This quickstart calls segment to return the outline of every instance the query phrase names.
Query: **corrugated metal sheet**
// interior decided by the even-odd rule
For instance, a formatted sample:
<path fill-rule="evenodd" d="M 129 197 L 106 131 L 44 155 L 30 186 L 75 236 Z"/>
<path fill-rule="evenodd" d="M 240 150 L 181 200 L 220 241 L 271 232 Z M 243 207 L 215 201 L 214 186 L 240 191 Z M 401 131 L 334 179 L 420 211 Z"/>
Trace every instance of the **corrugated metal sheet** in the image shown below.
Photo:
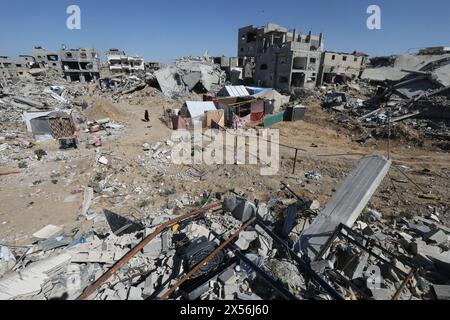
<path fill-rule="evenodd" d="M 205 112 L 210 111 L 215 111 L 217 110 L 214 103 L 212 102 L 192 101 L 187 101 L 186 104 L 187 107 L 191 118 L 196 118 L 200 116 L 203 116 Z"/>
<path fill-rule="evenodd" d="M 245 97 L 250 95 L 246 88 L 243 86 L 226 86 L 226 89 L 230 97 Z"/>

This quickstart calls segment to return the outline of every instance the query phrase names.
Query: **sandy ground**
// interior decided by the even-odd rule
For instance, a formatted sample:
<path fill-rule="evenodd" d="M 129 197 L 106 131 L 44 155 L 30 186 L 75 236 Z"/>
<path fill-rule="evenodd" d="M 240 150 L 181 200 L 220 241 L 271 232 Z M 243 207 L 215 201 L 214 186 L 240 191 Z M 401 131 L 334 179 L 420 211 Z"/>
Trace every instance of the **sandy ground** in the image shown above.
<path fill-rule="evenodd" d="M 204 191 L 221 192 L 233 190 L 252 199 L 266 200 L 287 198 L 289 194 L 281 190 L 280 182 L 285 182 L 296 192 L 309 200 L 319 200 L 323 206 L 363 155 L 375 153 L 387 155 L 387 141 L 378 141 L 364 145 L 356 142 L 354 133 L 329 122 L 330 114 L 311 104 L 306 121 L 279 124 L 274 127 L 280 129 L 281 143 L 305 150 L 300 152 L 295 174 L 292 174 L 294 150 L 281 148 L 281 168 L 278 175 L 266 177 L 260 175 L 260 166 L 240 165 L 224 165 L 216 166 L 196 165 L 195 170 L 201 173 L 196 179 L 178 181 L 171 176 L 152 176 L 142 167 L 138 165 L 137 158 L 146 156 L 141 145 L 145 143 L 153 144 L 171 137 L 171 131 L 160 120 L 164 107 L 180 107 L 182 103 L 149 96 L 141 98 L 138 105 L 126 103 L 114 104 L 104 101 L 90 102 L 98 105 L 94 110 L 86 110 L 89 120 L 107 117 L 127 125 L 127 129 L 119 134 L 114 134 L 104 140 L 101 153 L 112 154 L 110 166 L 100 168 L 96 162 L 97 151 L 82 144 L 78 150 L 59 151 L 54 141 L 35 146 L 33 150 L 44 149 L 49 154 L 42 161 L 28 160 L 28 168 L 21 169 L 19 174 L 0 176 L 0 242 L 15 245 L 25 245 L 30 244 L 32 234 L 48 224 L 62 226 L 67 232 L 76 227 L 86 231 L 92 224 L 79 214 L 83 198 L 80 188 L 92 183 L 98 174 L 109 175 L 116 185 L 124 185 L 123 191 L 119 188 L 114 192 L 119 197 L 99 198 L 102 194 L 97 194 L 92 208 L 96 213 L 108 208 L 127 216 L 139 219 L 149 215 L 172 199 L 178 199 L 185 194 L 201 197 Z M 450 216 L 450 155 L 429 143 L 422 147 L 412 147 L 400 141 L 392 141 L 391 146 L 391 157 L 396 165 L 408 166 L 407 175 L 414 183 L 410 181 L 397 170 L 391 169 L 390 178 L 386 178 L 369 205 L 387 216 L 398 215 L 410 216 L 438 212 L 443 221 L 448 223 Z M 130 186 L 142 186 L 154 191 L 161 188 L 174 189 L 174 194 L 162 196 L 155 192 L 144 193 L 133 190 Z M 305 179 L 305 171 L 316 170 L 324 177 L 320 181 L 310 182 Z M 168 169 L 171 173 L 186 172 L 190 167 L 173 165 Z M 149 110 L 151 117 L 150 124 L 142 121 L 145 110 Z M 18 168 L 0 168 L 0 173 Z M 81 134 L 82 142 L 88 137 Z M 143 200 L 149 203 L 143 206 Z"/>

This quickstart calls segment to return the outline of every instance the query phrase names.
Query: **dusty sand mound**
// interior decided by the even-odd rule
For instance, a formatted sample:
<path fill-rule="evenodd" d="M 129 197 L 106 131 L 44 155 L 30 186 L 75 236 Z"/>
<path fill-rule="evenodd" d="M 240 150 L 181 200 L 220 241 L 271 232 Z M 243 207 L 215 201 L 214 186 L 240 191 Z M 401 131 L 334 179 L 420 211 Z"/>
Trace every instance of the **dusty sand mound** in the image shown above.
<path fill-rule="evenodd" d="M 105 118 L 109 118 L 114 121 L 121 122 L 127 122 L 128 118 L 125 112 L 121 111 L 119 106 L 109 101 L 102 99 L 96 99 L 85 111 L 86 116 L 91 120 L 97 120 Z"/>

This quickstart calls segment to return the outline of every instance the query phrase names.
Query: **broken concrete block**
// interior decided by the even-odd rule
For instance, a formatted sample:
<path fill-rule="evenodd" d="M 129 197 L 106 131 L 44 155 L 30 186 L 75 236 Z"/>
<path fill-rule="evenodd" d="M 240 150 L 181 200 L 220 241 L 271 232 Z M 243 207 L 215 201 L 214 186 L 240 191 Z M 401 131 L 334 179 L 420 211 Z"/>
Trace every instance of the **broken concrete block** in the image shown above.
<path fill-rule="evenodd" d="M 100 300 L 119 300 L 119 297 L 117 296 L 115 291 L 110 289 L 106 289 L 101 293 L 100 298 Z"/>
<path fill-rule="evenodd" d="M 296 222 L 300 209 L 298 205 L 294 204 L 295 205 L 292 205 L 287 208 L 286 219 L 285 219 L 282 231 L 282 236 L 287 237 L 295 226 Z"/>
<path fill-rule="evenodd" d="M 57 274 L 63 270 L 67 270 L 67 266 L 68 266 L 72 257 L 68 254 L 63 254 L 34 263 L 19 272 L 16 272 L 0 279 L 0 300 L 10 300 L 20 298 L 25 298 L 39 293 L 44 285 L 49 281 L 52 275 Z"/>
<path fill-rule="evenodd" d="M 398 233 L 400 239 L 399 241 L 406 250 L 411 250 L 411 244 L 413 243 L 413 239 L 415 239 L 410 235 L 406 233 L 402 232 Z"/>
<path fill-rule="evenodd" d="M 439 300 L 450 300 L 450 285 L 433 285 L 432 287 L 438 301 Z"/>
<path fill-rule="evenodd" d="M 448 241 L 448 237 L 442 230 L 436 229 L 437 230 L 433 230 L 425 234 L 423 237 L 426 241 L 430 242 L 435 243 L 438 245 L 439 245 Z"/>
<path fill-rule="evenodd" d="M 252 242 L 257 239 L 258 235 L 256 231 L 244 231 L 239 235 L 239 239 L 236 241 L 235 245 L 241 250 L 248 250 L 249 247 Z"/>
<path fill-rule="evenodd" d="M 63 230 L 62 228 L 57 226 L 51 225 L 47 225 L 47 226 L 43 228 L 37 232 L 33 234 L 33 238 L 40 240 L 45 240 L 53 237 L 60 234 Z"/>
<path fill-rule="evenodd" d="M 363 230 L 367 228 L 368 226 L 368 224 L 364 222 L 360 221 L 357 221 L 355 224 L 356 229 L 359 230 Z"/>
<path fill-rule="evenodd" d="M 157 282 L 158 278 L 158 275 L 154 272 L 147 277 L 144 283 L 143 295 L 146 297 L 150 297 L 154 292 L 155 291 L 154 287 Z"/>
<path fill-rule="evenodd" d="M 450 278 L 450 251 L 445 251 L 447 252 L 444 252 L 434 256 L 430 256 L 437 268 L 441 273 L 445 274 L 447 278 Z"/>
<path fill-rule="evenodd" d="M 238 300 L 249 301 L 258 301 L 263 299 L 255 294 L 251 294 L 251 295 L 244 293 L 240 293 L 238 292 L 236 296 L 236 297 Z"/>
<path fill-rule="evenodd" d="M 71 261 L 74 263 L 96 263 L 113 264 L 115 261 L 115 252 L 111 251 L 110 252 L 106 251 L 98 251 L 82 252 L 78 252 L 71 250 L 73 251 L 67 251 L 70 253 L 71 257 Z"/>
<path fill-rule="evenodd" d="M 108 165 L 109 162 L 107 158 L 103 156 L 102 156 L 98 159 L 98 163 L 99 163 L 103 165 Z"/>
<path fill-rule="evenodd" d="M 319 210 L 321 206 L 320 202 L 316 200 L 313 200 L 310 205 L 309 208 L 311 210 Z"/>
<path fill-rule="evenodd" d="M 423 241 L 419 239 L 415 239 L 417 240 L 411 244 L 411 250 L 413 254 L 420 254 L 424 256 L 426 256 L 430 258 L 434 258 L 439 256 L 441 252 L 441 250 L 439 247 L 435 246 L 428 245 Z"/>
<path fill-rule="evenodd" d="M 244 223 L 251 219 L 255 215 L 257 210 L 255 205 L 252 203 L 242 198 L 237 198 L 237 204 L 233 211 L 232 212 L 233 217 L 240 221 Z"/>
<path fill-rule="evenodd" d="M 234 265 L 226 270 L 220 275 L 218 279 L 224 284 L 230 283 L 234 283 L 236 279 L 234 269 Z"/>
<path fill-rule="evenodd" d="M 152 241 L 146 246 L 144 247 L 143 252 L 146 255 L 155 258 L 159 256 L 161 254 L 162 250 L 162 240 L 161 238 L 157 238 Z"/>
<path fill-rule="evenodd" d="M 366 269 L 370 255 L 366 252 L 362 254 L 362 255 L 358 260 L 358 264 L 357 262 L 356 269 L 355 267 L 352 276 L 351 274 L 351 279 L 353 280 L 358 279 L 363 277 L 364 270 Z"/>
<path fill-rule="evenodd" d="M 430 232 L 432 230 L 427 226 L 426 226 L 423 224 L 419 224 L 409 223 L 408 226 L 409 229 L 414 232 L 422 236 Z"/>
<path fill-rule="evenodd" d="M 387 301 L 392 299 L 392 298 L 395 293 L 388 289 L 383 288 L 380 288 L 376 289 L 370 289 L 372 296 L 375 300 Z"/>
<path fill-rule="evenodd" d="M 268 256 L 269 251 L 271 251 L 273 247 L 273 239 L 265 232 L 263 228 L 262 228 L 258 225 L 256 225 L 255 229 L 259 235 L 258 239 L 260 248 L 258 250 L 259 255 L 266 257 Z"/>
<path fill-rule="evenodd" d="M 382 214 L 379 212 L 375 210 L 371 209 L 369 209 L 367 213 L 368 218 L 369 220 L 374 222 L 377 221 L 381 221 L 382 217 Z"/>
<path fill-rule="evenodd" d="M 121 282 L 120 282 L 115 286 L 114 287 L 115 293 L 120 299 L 121 300 L 126 300 L 127 298 L 127 290 L 125 285 Z"/>
<path fill-rule="evenodd" d="M 162 242 L 162 252 L 165 253 L 169 251 L 170 245 L 170 237 L 169 233 L 165 232 L 167 233 L 162 234 L 161 238 Z"/>
<path fill-rule="evenodd" d="M 142 290 L 140 288 L 134 287 L 130 287 L 130 289 L 128 295 L 128 300 L 135 301 L 143 300 L 142 295 Z"/>
<path fill-rule="evenodd" d="M 234 300 L 235 296 L 239 291 L 239 287 L 238 285 L 234 283 L 235 284 L 228 284 L 224 285 L 224 290 L 225 300 Z"/>
<path fill-rule="evenodd" d="M 327 204 L 309 228 L 305 231 L 296 245 L 295 250 L 307 253 L 310 258 L 313 259 L 341 223 L 349 227 L 352 227 L 389 171 L 391 165 L 391 161 L 381 156 L 373 155 L 364 157 Z"/>
<path fill-rule="evenodd" d="M 321 260 L 319 261 L 312 261 L 310 265 L 311 269 L 318 273 L 322 273 L 326 270 L 330 270 L 334 269 L 334 264 L 329 260 Z"/>
<path fill-rule="evenodd" d="M 9 270 L 14 267 L 15 263 L 16 265 L 16 260 L 13 253 L 12 253 L 8 247 L 0 245 L 0 278 Z"/>
<path fill-rule="evenodd" d="M 83 203 L 81 211 L 81 215 L 88 217 L 88 213 L 91 206 L 94 195 L 94 191 L 93 188 L 89 187 L 85 187 L 84 190 L 84 194 Z"/>
<path fill-rule="evenodd" d="M 373 225 L 370 225 L 363 230 L 363 234 L 368 236 L 372 236 L 376 234 L 381 232 L 381 231 L 377 226 Z"/>

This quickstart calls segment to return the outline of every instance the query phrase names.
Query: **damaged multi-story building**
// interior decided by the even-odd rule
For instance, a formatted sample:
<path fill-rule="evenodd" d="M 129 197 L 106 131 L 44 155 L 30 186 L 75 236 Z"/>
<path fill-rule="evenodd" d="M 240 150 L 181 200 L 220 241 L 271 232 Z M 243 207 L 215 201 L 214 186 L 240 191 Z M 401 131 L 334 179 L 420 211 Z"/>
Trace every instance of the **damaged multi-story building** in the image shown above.
<path fill-rule="evenodd" d="M 322 54 L 322 57 L 320 67 L 320 82 L 333 83 L 341 83 L 346 81 L 346 79 L 352 79 L 359 78 L 366 65 L 368 54 L 357 52 L 347 53 L 327 51 Z"/>
<path fill-rule="evenodd" d="M 263 27 L 259 27 L 249 26 L 239 29 L 238 50 L 241 65 L 244 69 L 253 63 L 255 67 L 253 76 L 254 84 L 264 87 L 270 87 L 282 90 L 290 90 L 295 87 L 307 87 L 311 88 L 320 84 L 320 65 L 324 44 L 324 38 L 322 33 L 318 36 L 314 35 L 310 32 L 307 34 L 301 34 L 295 30 L 291 31 L 276 24 L 270 23 Z"/>
<path fill-rule="evenodd" d="M 164 66 L 161 63 L 157 62 L 145 62 L 145 68 L 146 72 L 154 72 L 159 70 Z"/>
<path fill-rule="evenodd" d="M 11 58 L 7 56 L 0 56 L 0 80 L 3 84 L 8 82 L 6 81 L 18 79 L 23 76 L 27 70 L 29 59 L 27 55 L 27 60 L 25 57 Z"/>
<path fill-rule="evenodd" d="M 62 73 L 62 68 L 61 64 L 60 55 L 56 52 L 49 51 L 44 48 L 40 46 L 35 46 L 33 49 L 33 55 L 37 64 L 39 65 L 39 67 L 45 68 L 49 68 L 61 73 Z"/>
<path fill-rule="evenodd" d="M 99 79 L 101 66 L 99 56 L 96 50 L 92 48 L 70 49 L 63 47 L 60 51 L 59 55 L 60 57 L 62 70 L 64 75 L 68 81 L 74 81 L 87 82 Z"/>
<path fill-rule="evenodd" d="M 109 49 L 107 53 L 107 61 L 109 68 L 112 74 L 119 74 L 123 73 L 127 74 L 144 73 L 145 71 L 145 63 L 143 57 L 135 56 L 128 56 L 125 52 L 118 49 Z"/>
<path fill-rule="evenodd" d="M 221 56 L 217 57 L 213 57 L 212 59 L 215 64 L 220 65 L 221 70 L 222 70 L 226 73 L 227 77 L 227 79 L 231 81 L 232 83 L 237 84 L 238 80 L 242 80 L 242 68 L 239 68 L 239 58 L 237 57 L 232 57 Z M 239 76 L 233 79 L 233 75 L 237 70 L 239 74 Z"/>

